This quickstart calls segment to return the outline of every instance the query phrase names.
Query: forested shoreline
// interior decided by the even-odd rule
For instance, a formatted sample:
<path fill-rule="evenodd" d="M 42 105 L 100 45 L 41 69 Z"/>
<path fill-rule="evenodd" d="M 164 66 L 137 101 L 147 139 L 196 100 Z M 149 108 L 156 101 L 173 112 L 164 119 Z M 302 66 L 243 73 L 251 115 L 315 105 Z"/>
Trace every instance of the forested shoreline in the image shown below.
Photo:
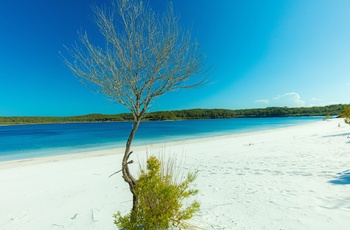
<path fill-rule="evenodd" d="M 343 104 L 339 104 L 337 105 L 311 107 L 301 107 L 297 108 L 279 107 L 273 107 L 254 109 L 241 109 L 237 110 L 221 109 L 191 109 L 187 110 L 165 111 L 152 112 L 147 114 L 144 119 L 146 121 L 175 120 L 206 119 L 242 118 L 256 118 L 279 117 L 319 116 L 339 116 L 347 105 Z M 133 119 L 132 115 L 127 113 L 110 115 L 100 114 L 92 114 L 80 116 L 55 117 L 43 116 L 26 116 L 0 117 L 0 125 L 23 124 L 67 123 L 80 122 L 105 122 L 128 121 L 132 121 Z"/>

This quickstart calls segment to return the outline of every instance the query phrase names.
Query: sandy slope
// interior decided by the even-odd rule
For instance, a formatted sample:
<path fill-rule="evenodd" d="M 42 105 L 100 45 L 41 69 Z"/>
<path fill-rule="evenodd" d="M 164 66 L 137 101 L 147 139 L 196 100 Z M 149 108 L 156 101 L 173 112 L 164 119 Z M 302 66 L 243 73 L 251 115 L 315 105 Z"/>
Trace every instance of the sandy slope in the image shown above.
<path fill-rule="evenodd" d="M 164 152 L 178 155 L 183 161 L 182 167 L 187 170 L 196 168 L 201 172 L 193 185 L 200 190 L 197 200 L 201 203 L 201 210 L 191 222 L 204 229 L 316 229 L 350 229 L 350 171 L 350 138 L 350 126 L 346 126 L 340 118 L 329 121 L 322 121 L 305 125 L 269 131 L 223 137 L 211 138 L 134 148 L 134 160 L 139 161 L 145 160 L 145 148 L 149 152 Z M 0 163 L 0 229 L 117 229 L 113 224 L 112 214 L 119 210 L 126 213 L 131 207 L 131 198 L 126 185 L 119 174 L 111 178 L 107 177 L 120 168 L 122 150 L 116 149 L 89 153 L 11 162 Z M 138 167 L 135 163 L 132 171 L 137 172 Z"/>

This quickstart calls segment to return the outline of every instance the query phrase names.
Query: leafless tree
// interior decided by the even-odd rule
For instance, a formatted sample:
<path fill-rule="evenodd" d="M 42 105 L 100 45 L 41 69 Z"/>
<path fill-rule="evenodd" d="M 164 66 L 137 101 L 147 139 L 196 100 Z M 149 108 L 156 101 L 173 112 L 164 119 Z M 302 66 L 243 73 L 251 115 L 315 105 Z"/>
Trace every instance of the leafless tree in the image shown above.
<path fill-rule="evenodd" d="M 125 152 L 122 163 L 122 172 L 124 180 L 129 184 L 130 190 L 133 194 L 134 207 L 137 200 L 133 192 L 137 180 L 131 175 L 128 165 L 132 161 L 128 161 L 131 154 L 131 144 L 141 121 L 154 100 L 168 92 L 184 88 L 192 88 L 204 84 L 207 79 L 207 69 L 204 62 L 204 56 L 200 53 L 198 45 L 192 41 L 190 31 L 180 29 L 179 20 L 174 13 L 172 4 L 170 3 L 167 12 L 158 15 L 146 2 L 135 0 L 112 0 L 111 8 L 103 7 L 92 7 L 96 23 L 101 33 L 105 38 L 105 43 L 103 47 L 92 44 L 86 33 L 79 33 L 79 42 L 71 48 L 67 48 L 70 58 L 62 57 L 66 64 L 83 83 L 96 91 L 104 94 L 109 98 L 125 106 L 133 115 L 134 123 L 126 144 Z"/>

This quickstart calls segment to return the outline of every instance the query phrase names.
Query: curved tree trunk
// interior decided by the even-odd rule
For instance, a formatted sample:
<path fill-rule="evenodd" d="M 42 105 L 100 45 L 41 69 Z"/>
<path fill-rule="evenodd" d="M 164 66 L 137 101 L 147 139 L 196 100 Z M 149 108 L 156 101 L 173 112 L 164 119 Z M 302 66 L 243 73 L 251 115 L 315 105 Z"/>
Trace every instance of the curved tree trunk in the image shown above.
<path fill-rule="evenodd" d="M 131 131 L 128 139 L 126 145 L 124 156 L 122 162 L 122 167 L 123 179 L 129 184 L 129 188 L 131 192 L 133 195 L 133 206 L 132 210 L 135 210 L 137 201 L 137 199 L 135 195 L 134 190 L 136 184 L 136 180 L 135 179 L 131 174 L 129 170 L 128 163 L 132 163 L 133 162 L 128 162 L 128 160 L 133 151 L 130 151 L 132 142 L 140 123 L 141 119 L 136 119 L 136 120 Z"/>

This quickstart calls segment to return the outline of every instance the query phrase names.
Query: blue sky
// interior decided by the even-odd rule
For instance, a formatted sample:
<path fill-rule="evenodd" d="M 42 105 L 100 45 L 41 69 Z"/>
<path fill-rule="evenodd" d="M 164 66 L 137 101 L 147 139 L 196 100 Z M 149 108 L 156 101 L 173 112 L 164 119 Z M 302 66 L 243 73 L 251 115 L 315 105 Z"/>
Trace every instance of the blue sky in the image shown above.
<path fill-rule="evenodd" d="M 199 108 L 225 108 L 229 109 L 256 108 L 275 106 L 302 106 L 325 105 L 337 103 L 350 103 L 350 1 L 346 0 L 214 0 L 173 0 L 175 11 L 181 18 L 181 26 L 191 26 L 194 37 L 199 41 L 203 52 L 207 55 L 207 61 L 213 68 L 213 83 L 207 86 L 187 91 L 172 92 L 158 99 L 152 106 L 151 111 Z M 0 116 L 60 116 L 96 113 L 112 114 L 126 112 L 125 108 L 108 100 L 102 95 L 96 94 L 81 84 L 59 58 L 59 51 L 64 51 L 63 45 L 71 46 L 77 39 L 77 31 L 86 30 L 90 36 L 99 40 L 100 36 L 92 20 L 90 6 L 93 2 L 98 5 L 108 3 L 108 0 L 31 0 L 1 0 L 0 8 Z M 164 9 L 165 0 L 150 0 L 151 6 L 160 12 Z"/>

